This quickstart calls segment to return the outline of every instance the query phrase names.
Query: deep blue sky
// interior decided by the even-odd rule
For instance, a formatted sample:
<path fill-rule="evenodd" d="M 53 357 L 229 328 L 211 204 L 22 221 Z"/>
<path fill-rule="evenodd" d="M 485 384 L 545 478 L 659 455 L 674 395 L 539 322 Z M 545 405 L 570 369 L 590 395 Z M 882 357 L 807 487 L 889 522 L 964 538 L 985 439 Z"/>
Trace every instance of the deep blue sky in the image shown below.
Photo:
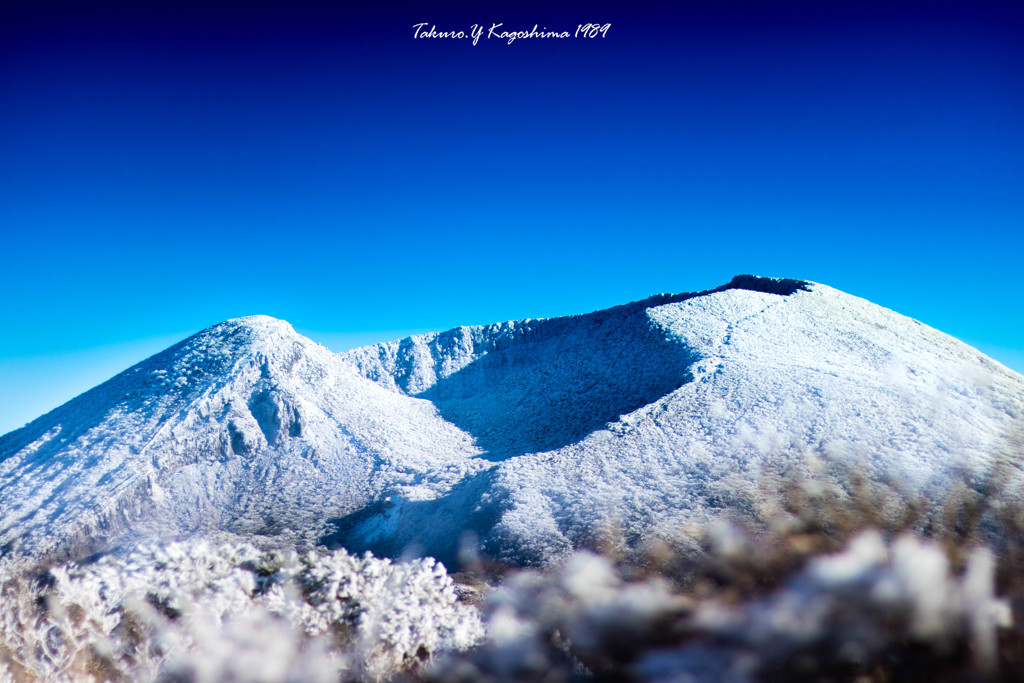
<path fill-rule="evenodd" d="M 1018 2 L 871 2 L 539 3 L 383 3 L 356 11 L 339 3 L 220 3 L 82 3 L 75 10 L 36 2 L 4 3 L 0 23 L 0 433 L 14 428 L 177 339 L 229 317 L 266 312 L 335 348 L 457 325 L 584 312 L 661 292 L 706 289 L 742 272 L 816 280 L 890 307 L 974 344 L 1020 372 L 1024 361 L 1024 7 Z M 590 21 L 611 22 L 607 38 L 515 42 L 414 40 L 411 26 L 424 20 L 444 30 L 502 21 L 509 28 L 567 28 Z"/>

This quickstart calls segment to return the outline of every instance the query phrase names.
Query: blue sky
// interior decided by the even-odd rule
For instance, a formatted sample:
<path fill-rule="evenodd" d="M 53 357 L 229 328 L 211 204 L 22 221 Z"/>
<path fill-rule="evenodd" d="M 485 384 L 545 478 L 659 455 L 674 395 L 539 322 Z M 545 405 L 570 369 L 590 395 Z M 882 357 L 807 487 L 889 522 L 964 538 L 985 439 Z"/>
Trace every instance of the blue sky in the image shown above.
<path fill-rule="evenodd" d="M 94 3 L 74 9 L 7 3 L 0 20 L 0 320 L 0 432 L 13 429 L 171 342 L 224 319 L 260 312 L 286 320 L 333 349 L 464 324 L 584 312 L 661 292 L 709 289 L 742 272 L 811 279 L 869 299 L 970 342 L 1019 371 L 1024 370 L 1024 236 L 1024 8 L 997 2 L 870 3 L 741 2 L 641 3 L 449 3 L 430 6 L 383 2 L 357 11 L 337 3 Z M 466 30 L 474 23 L 570 29 L 591 20 L 612 23 L 604 40 L 467 41 L 413 40 L 414 23 Z"/>

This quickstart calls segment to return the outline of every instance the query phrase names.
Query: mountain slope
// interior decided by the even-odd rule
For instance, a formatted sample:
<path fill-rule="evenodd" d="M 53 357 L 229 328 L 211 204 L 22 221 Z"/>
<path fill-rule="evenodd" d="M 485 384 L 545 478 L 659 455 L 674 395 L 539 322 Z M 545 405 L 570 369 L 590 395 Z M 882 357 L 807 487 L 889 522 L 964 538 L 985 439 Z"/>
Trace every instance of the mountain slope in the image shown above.
<path fill-rule="evenodd" d="M 6 554 L 34 556 L 81 555 L 134 539 L 224 531 L 288 543 L 322 541 L 396 556 L 411 546 L 452 563 L 463 545 L 478 544 L 498 559 L 516 563 L 547 562 L 616 528 L 633 544 L 654 536 L 678 541 L 687 524 L 726 510 L 756 509 L 765 472 L 807 472 L 817 463 L 829 477 L 850 469 L 938 498 L 963 471 L 986 473 L 997 449 L 1024 416 L 1024 378 L 935 329 L 820 284 L 742 276 L 712 291 L 658 297 L 586 315 L 462 328 L 334 354 L 295 333 L 286 323 L 260 316 L 229 321 L 189 338 L 0 440 L 0 541 Z"/>
<path fill-rule="evenodd" d="M 469 458 L 477 452 L 468 436 L 441 420 L 430 403 L 393 394 L 356 375 L 332 353 L 295 333 L 287 323 L 260 315 L 219 324 L 145 361 L 0 440 L 0 540 L 9 554 L 79 554 L 107 547 L 120 538 L 221 530 L 247 534 L 287 534 L 303 537 L 313 533 L 326 514 L 343 514 L 359 508 L 386 488 L 403 484 L 443 488 L 476 467 Z"/>
<path fill-rule="evenodd" d="M 575 422 L 571 439 L 535 441 L 535 453 L 504 459 L 499 467 L 460 486 L 450 501 L 407 504 L 364 520 L 338 538 L 347 545 L 394 552 L 404 543 L 424 538 L 423 529 L 445 528 L 460 519 L 460 510 L 478 510 L 470 525 L 491 555 L 513 562 L 545 561 L 617 527 L 633 542 L 651 533 L 672 539 L 690 522 L 723 509 L 755 508 L 765 493 L 758 488 L 767 472 L 823 476 L 811 470 L 819 460 L 826 475 L 837 466 L 937 498 L 964 472 L 988 472 L 993 454 L 1024 414 L 1024 379 L 955 339 L 901 315 L 822 285 L 738 278 L 729 286 L 701 294 L 658 298 L 588 316 L 457 330 L 353 351 L 347 354 L 366 376 L 395 391 L 433 399 L 443 414 L 486 443 L 494 430 L 514 425 L 529 435 L 547 425 L 551 413 L 605 419 L 608 423 L 592 431 Z M 614 382 L 639 390 L 648 402 L 608 401 L 605 384 L 594 390 L 592 378 L 623 358 Z M 580 359 L 600 358 L 601 370 L 589 372 L 574 367 Z M 665 368 L 661 386 L 648 382 L 649 368 Z M 550 386 L 564 381 L 559 401 L 550 400 Z M 437 552 L 444 540 L 437 536 L 424 544 Z M 531 450 L 529 440 L 521 439 L 513 453 Z"/>

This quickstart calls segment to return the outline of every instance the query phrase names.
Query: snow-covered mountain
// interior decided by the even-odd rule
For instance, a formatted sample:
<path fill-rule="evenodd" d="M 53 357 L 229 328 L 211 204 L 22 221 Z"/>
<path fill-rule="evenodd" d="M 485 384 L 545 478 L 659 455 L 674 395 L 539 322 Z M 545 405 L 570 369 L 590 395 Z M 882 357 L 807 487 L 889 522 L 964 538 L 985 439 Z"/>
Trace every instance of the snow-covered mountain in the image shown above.
<path fill-rule="evenodd" d="M 939 498 L 961 472 L 989 472 L 994 455 L 1024 417 L 1024 378 L 958 341 L 907 317 L 817 283 L 740 276 L 721 288 L 695 294 L 665 295 L 585 315 L 459 328 L 335 354 L 296 333 L 287 323 L 263 316 L 236 319 L 208 328 L 0 439 L 0 546 L 6 556 L 77 557 L 135 539 L 227 532 L 263 541 L 309 544 L 319 541 L 396 556 L 411 546 L 452 563 L 461 545 L 478 544 L 493 557 L 516 563 L 547 562 L 616 528 L 632 543 L 651 537 L 678 539 L 690 525 L 723 509 L 748 510 L 756 506 L 765 473 L 838 465 Z"/>

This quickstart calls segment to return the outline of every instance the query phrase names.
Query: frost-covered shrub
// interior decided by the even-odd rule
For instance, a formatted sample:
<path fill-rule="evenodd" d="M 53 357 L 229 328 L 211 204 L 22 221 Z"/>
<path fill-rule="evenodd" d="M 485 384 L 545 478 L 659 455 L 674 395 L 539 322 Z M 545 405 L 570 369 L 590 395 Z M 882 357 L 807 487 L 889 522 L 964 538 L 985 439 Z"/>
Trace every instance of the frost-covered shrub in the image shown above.
<path fill-rule="evenodd" d="M 413 672 L 438 651 L 469 647 L 483 635 L 476 610 L 457 601 L 454 585 L 442 566 L 431 559 L 397 564 L 368 555 L 357 559 L 340 550 L 329 554 L 263 553 L 248 545 L 218 545 L 198 542 L 144 548 L 126 555 L 110 555 L 92 564 L 55 566 L 43 578 L 10 578 L 4 583 L 0 611 L 0 676 L 9 675 L 15 680 L 53 680 L 337 681 L 341 678 L 380 679 L 401 671 Z"/>
<path fill-rule="evenodd" d="M 551 573 L 528 570 L 510 573 L 504 584 L 494 590 L 483 605 L 487 636 L 483 645 L 464 657 L 446 659 L 431 674 L 442 680 L 540 680 L 553 672 L 588 671 L 598 673 L 613 669 L 616 663 L 660 642 L 668 642 L 664 628 L 688 609 L 688 601 L 672 593 L 667 582 L 659 579 L 631 584 L 620 578 L 607 558 L 585 552 L 575 554 L 560 570 Z"/>
<path fill-rule="evenodd" d="M 856 535 L 838 552 L 816 554 L 772 588 L 758 594 L 732 590 L 727 583 L 702 593 L 675 589 L 660 576 L 630 581 L 607 558 L 579 552 L 559 570 L 544 574 L 532 571 L 512 573 L 484 604 L 487 639 L 475 649 L 439 659 L 429 673 L 437 681 L 568 680 L 597 679 L 739 683 L 761 681 L 943 681 L 988 680 L 1000 673 L 1003 680 L 1024 680 L 1024 670 L 1006 666 L 1006 654 L 1024 643 L 1014 627 L 1010 602 L 996 596 L 994 580 L 995 556 L 981 546 L 967 552 L 965 567 L 956 571 L 943 544 L 908 533 L 887 536 L 873 530 Z"/>
<path fill-rule="evenodd" d="M 888 680 L 915 680 L 927 671 L 926 680 L 958 680 L 995 673 L 998 629 L 1012 626 L 1010 605 L 994 595 L 992 553 L 981 547 L 970 553 L 965 573 L 954 574 L 944 549 L 938 544 L 906 533 L 887 543 L 878 532 L 864 532 L 838 553 L 816 557 L 775 592 L 734 605 L 713 597 L 700 603 L 686 623 L 691 636 L 675 647 L 646 653 L 632 668 L 643 680 L 679 680 L 682 673 L 694 680 L 764 681 L 803 680 L 846 680 L 884 670 Z"/>
<path fill-rule="evenodd" d="M 174 544 L 101 559 L 91 564 L 54 567 L 44 577 L 9 577 L 0 594 L 0 681 L 322 681 L 424 678 L 436 681 L 630 680 L 647 681 L 897 681 L 1024 680 L 1024 667 L 1012 657 L 1024 645 L 1018 605 L 997 595 L 997 565 L 1006 560 L 979 545 L 952 555 L 947 545 L 909 532 L 862 531 L 831 549 L 802 553 L 807 534 L 763 539 L 720 523 L 706 529 L 711 560 L 688 577 L 666 577 L 583 551 L 553 570 L 509 570 L 496 587 L 483 589 L 481 611 L 457 601 L 455 584 L 431 558 L 403 563 L 338 552 L 324 554 L 266 553 L 247 545 Z M 783 577 L 741 578 L 740 573 L 775 572 L 784 562 L 757 563 L 755 554 L 769 542 L 799 557 Z"/>
<path fill-rule="evenodd" d="M 298 582 L 308 599 L 300 616 L 309 634 L 317 636 L 336 631 L 341 626 L 352 629 L 352 651 L 362 672 L 375 678 L 406 667 L 416 659 L 423 660 L 435 652 L 447 649 L 466 649 L 482 637 L 482 628 L 474 608 L 458 604 L 454 585 L 442 565 L 431 558 L 396 565 L 367 555 L 359 559 L 341 551 L 330 555 L 314 557 L 298 576 Z"/>

